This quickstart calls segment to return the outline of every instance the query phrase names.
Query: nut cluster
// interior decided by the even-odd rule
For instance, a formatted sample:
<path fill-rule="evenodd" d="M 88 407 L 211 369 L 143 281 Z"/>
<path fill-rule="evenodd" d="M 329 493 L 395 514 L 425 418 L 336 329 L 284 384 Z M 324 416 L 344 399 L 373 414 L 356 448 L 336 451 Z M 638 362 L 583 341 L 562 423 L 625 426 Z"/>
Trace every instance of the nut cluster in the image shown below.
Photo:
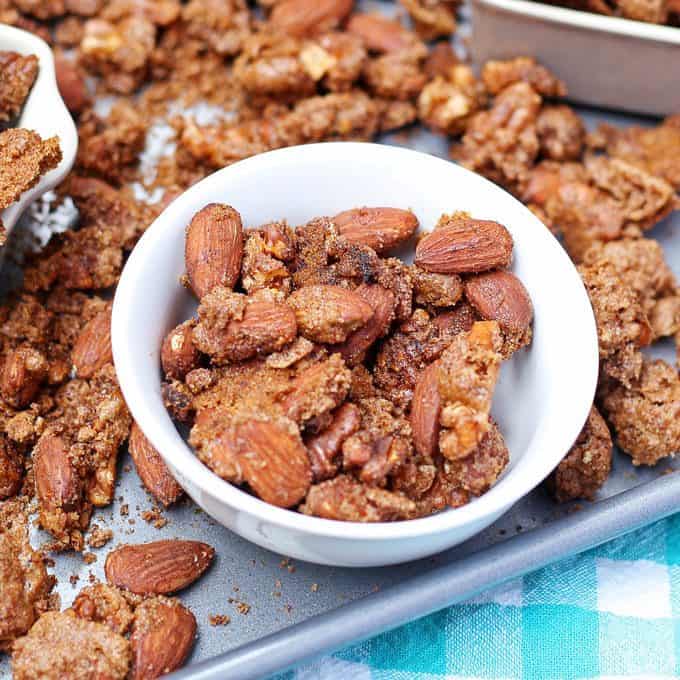
<path fill-rule="evenodd" d="M 383 521 L 414 518 L 463 504 L 486 491 L 497 479 L 510 458 L 501 434 L 489 414 L 501 362 L 531 342 L 532 303 L 523 285 L 509 269 L 514 241 L 505 227 L 497 222 L 477 220 L 462 212 L 442 216 L 433 231 L 419 238 L 411 267 L 388 255 L 390 250 L 413 239 L 419 223 L 413 212 L 391 207 L 363 207 L 312 220 L 294 230 L 284 220 L 245 231 L 238 211 L 227 205 L 209 204 L 195 214 L 186 230 L 185 281 L 199 300 L 197 315 L 172 329 L 161 345 L 164 402 L 176 420 L 191 425 L 189 440 L 201 460 L 223 479 L 243 486 L 268 503 L 325 518 L 353 521 Z"/>

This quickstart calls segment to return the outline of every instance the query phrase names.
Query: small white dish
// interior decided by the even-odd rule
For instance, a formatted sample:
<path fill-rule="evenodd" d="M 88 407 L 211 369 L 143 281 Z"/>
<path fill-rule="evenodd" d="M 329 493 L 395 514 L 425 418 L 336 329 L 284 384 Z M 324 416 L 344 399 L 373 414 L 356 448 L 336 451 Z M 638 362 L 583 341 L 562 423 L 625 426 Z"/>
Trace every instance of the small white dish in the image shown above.
<path fill-rule="evenodd" d="M 259 545 L 279 553 L 312 562 L 342 566 L 373 566 L 402 562 L 436 553 L 459 543 L 488 526 L 549 474 L 577 437 L 592 403 L 598 371 L 597 337 L 592 310 L 578 273 L 558 242 L 530 211 L 506 192 L 485 179 L 454 164 L 422 153 L 396 147 L 346 142 L 293 147 L 262 154 L 218 171 L 187 190 L 170 204 L 145 233 L 128 260 L 116 292 L 112 324 L 113 353 L 119 380 L 131 413 L 191 497 L 220 523 Z M 351 207 L 367 205 L 412 208 L 424 229 L 431 228 L 442 213 L 463 210 L 478 218 L 498 220 L 508 228 L 516 242 L 513 269 L 530 292 L 535 310 L 533 346 L 504 365 L 494 402 L 494 412 L 511 452 L 511 463 L 497 484 L 486 494 L 461 508 L 406 522 L 371 524 L 348 523 L 315 518 L 274 507 L 220 479 L 200 462 L 182 438 L 162 404 L 159 350 L 164 334 L 195 311 L 197 302 L 178 280 L 184 272 L 184 230 L 194 213 L 211 201 L 233 204 L 249 227 L 285 217 L 294 226 L 320 215 L 331 215 Z"/>
<path fill-rule="evenodd" d="M 0 213 L 1 218 L 8 235 L 28 205 L 44 193 L 59 184 L 69 172 L 75 160 L 78 144 L 78 139 L 75 124 L 60 95 L 57 84 L 53 54 L 49 46 L 41 39 L 29 32 L 0 23 L 0 50 L 16 52 L 25 55 L 36 55 L 40 63 L 37 77 L 15 126 L 34 130 L 44 139 L 58 135 L 63 158 L 58 166 L 41 177 L 36 185 L 22 194 L 19 200 Z"/>
<path fill-rule="evenodd" d="M 534 0 L 472 0 L 473 35 L 470 44 L 473 60 L 478 66 L 491 59 L 506 59 L 521 55 L 532 56 L 551 70 L 567 84 L 570 100 L 595 106 L 651 115 L 664 116 L 680 112 L 680 92 L 678 73 L 680 54 L 680 28 L 608 16 L 557 6 Z"/>

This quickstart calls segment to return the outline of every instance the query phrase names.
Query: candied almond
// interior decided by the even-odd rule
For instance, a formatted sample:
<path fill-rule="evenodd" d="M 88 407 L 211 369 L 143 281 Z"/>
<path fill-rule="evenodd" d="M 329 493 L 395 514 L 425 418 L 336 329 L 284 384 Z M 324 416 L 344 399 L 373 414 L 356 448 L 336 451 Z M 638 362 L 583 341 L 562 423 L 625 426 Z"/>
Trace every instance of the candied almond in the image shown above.
<path fill-rule="evenodd" d="M 186 230 L 185 253 L 185 263 L 189 282 L 194 293 L 200 300 L 217 285 L 232 288 L 239 278 L 243 253 L 243 229 L 240 214 L 229 205 L 212 203 L 204 207 L 194 215 Z"/>
<path fill-rule="evenodd" d="M 108 554 L 105 565 L 106 578 L 111 584 L 141 595 L 160 594 L 169 594 L 185 588 L 199 578 L 209 568 L 214 556 L 214 548 L 204 543 L 186 540 L 162 540 L 145 544 L 125 545 L 115 549 Z"/>
<path fill-rule="evenodd" d="M 348 19 L 346 31 L 359 37 L 370 51 L 383 53 L 399 51 L 412 45 L 419 40 L 414 34 L 397 21 L 378 13 L 355 13 Z"/>
<path fill-rule="evenodd" d="M 111 308 L 107 307 L 91 319 L 84 327 L 77 338 L 73 348 L 71 358 L 78 378 L 90 378 L 107 363 L 111 363 L 113 359 L 111 340 Z"/>
<path fill-rule="evenodd" d="M 129 451 L 138 474 L 144 485 L 154 498 L 167 507 L 177 501 L 183 492 L 182 488 L 175 479 L 157 450 L 151 444 L 137 424 L 133 422 L 129 439 Z"/>
<path fill-rule="evenodd" d="M 81 590 L 72 603 L 72 609 L 78 618 L 105 624 L 113 631 L 124 635 L 132 624 L 134 617 L 131 607 L 120 590 L 112 586 L 102 583 L 97 583 Z"/>
<path fill-rule="evenodd" d="M 33 455 L 33 469 L 40 513 L 40 524 L 63 542 L 72 542 L 75 547 L 82 546 L 81 530 L 85 528 L 91 507 L 84 502 L 83 495 L 82 480 L 72 458 L 66 441 L 59 435 L 47 432 L 40 438 Z"/>
<path fill-rule="evenodd" d="M 351 374 L 340 355 L 334 353 L 330 358 L 305 369 L 300 372 L 290 386 L 282 401 L 283 410 L 290 419 L 297 423 L 302 424 L 311 419 L 335 408 L 345 400 L 351 384 Z"/>
<path fill-rule="evenodd" d="M 235 443 L 238 450 L 238 458 L 244 479 L 262 500 L 280 507 L 291 507 L 300 502 L 305 496 L 311 482 L 311 470 L 309 458 L 300 438 L 289 431 L 271 422 L 253 420 L 239 424 L 234 434 Z"/>
<path fill-rule="evenodd" d="M 60 56 L 55 56 L 55 67 L 56 75 L 59 91 L 69 111 L 74 114 L 78 114 L 82 112 L 89 103 L 89 98 L 84 78 L 80 72 L 76 64 Z"/>
<path fill-rule="evenodd" d="M 399 492 L 393 492 L 364 485 L 347 475 L 342 475 L 312 486 L 309 491 L 304 505 L 299 508 L 302 513 L 328 519 L 361 522 L 376 522 L 406 519 L 415 511 L 415 503 Z"/>
<path fill-rule="evenodd" d="M 410 419 L 415 449 L 422 456 L 432 457 L 437 453 L 440 427 L 439 420 L 441 409 L 441 400 L 438 387 L 438 366 L 436 362 L 431 364 L 422 371 L 415 386 L 411 407 Z"/>
<path fill-rule="evenodd" d="M 364 207 L 344 211 L 334 216 L 332 220 L 341 236 L 353 243 L 369 246 L 378 253 L 381 254 L 405 242 L 415 233 L 419 223 L 417 218 L 411 211 L 386 207 Z"/>
<path fill-rule="evenodd" d="M 327 32 L 340 24 L 351 11 L 353 6 L 353 0 L 279 0 L 274 6 L 269 18 L 269 23 L 274 27 L 289 35 L 301 37 Z"/>
<path fill-rule="evenodd" d="M 0 375 L 0 392 L 5 400 L 16 408 L 26 407 L 36 396 L 40 388 L 41 383 L 48 377 L 48 362 L 42 353 L 29 346 L 22 346 L 8 353 L 5 358 Z"/>
<path fill-rule="evenodd" d="M 294 309 L 299 331 L 303 336 L 312 341 L 322 343 L 338 343 L 344 341 L 350 334 L 366 324 L 373 315 L 373 309 L 361 296 L 352 291 L 340 286 L 328 285 L 310 285 L 298 289 L 289 296 L 287 303 Z"/>
<path fill-rule="evenodd" d="M 65 678 L 106 678 L 112 680 L 124 680 L 128 673 L 131 655 L 128 641 L 122 636 L 102 624 L 78 618 L 69 610 L 62 612 L 48 611 L 41 616 L 26 636 L 16 641 L 13 648 L 12 665 L 13 677 L 17 680 L 32 680 L 39 678 L 54 680 Z"/>
<path fill-rule="evenodd" d="M 366 353 L 375 341 L 386 334 L 394 317 L 395 303 L 395 298 L 392 292 L 377 284 L 362 284 L 354 292 L 368 303 L 373 308 L 373 315 L 366 324 L 347 337 L 343 343 L 334 347 L 335 351 L 339 352 L 349 366 L 354 366 L 363 361 Z"/>
<path fill-rule="evenodd" d="M 314 483 L 333 477 L 337 472 L 339 465 L 337 458 L 341 452 L 342 445 L 346 439 L 357 432 L 361 424 L 361 418 L 359 410 L 355 404 L 345 403 L 332 414 L 333 418 L 329 426 L 319 433 L 307 438 L 305 443 L 310 460 Z"/>
<path fill-rule="evenodd" d="M 442 356 L 438 366 L 438 388 L 442 403 L 440 415 L 441 432 L 439 438 L 440 452 L 447 458 L 454 460 L 465 457 L 475 448 L 491 427 L 489 415 L 493 393 L 500 369 L 502 338 L 499 326 L 495 321 L 475 322 L 470 331 L 456 335 Z"/>
<path fill-rule="evenodd" d="M 135 610 L 135 617 L 130 639 L 132 658 L 131 680 L 143 680 L 160 677 L 180 668 L 186 660 L 194 644 L 197 630 L 197 625 L 194 615 L 176 599 L 157 597 L 145 600 Z"/>
<path fill-rule="evenodd" d="M 509 271 L 494 271 L 473 276 L 465 281 L 465 295 L 482 319 L 497 321 L 500 325 L 505 337 L 503 354 L 506 358 L 531 340 L 531 323 L 533 316 L 533 306 L 529 295 L 521 281 Z"/>
<path fill-rule="evenodd" d="M 192 370 L 199 366 L 200 358 L 200 353 L 193 343 L 193 330 L 195 323 L 192 319 L 173 328 L 164 339 L 161 348 L 161 365 L 166 378 L 182 380 Z"/>
<path fill-rule="evenodd" d="M 193 344 L 202 352 L 206 354 L 218 365 L 245 360 L 259 354 L 267 354 L 279 351 L 294 340 L 297 334 L 297 326 L 295 314 L 287 304 L 261 299 L 257 299 L 232 292 L 221 286 L 217 286 L 203 298 L 198 310 L 199 321 L 193 330 Z"/>
<path fill-rule="evenodd" d="M 498 222 L 459 217 L 446 220 L 432 232 L 420 240 L 416 248 L 415 264 L 427 271 L 442 274 L 465 273 L 476 273 L 509 266 L 512 256 L 513 240 L 506 228 Z"/>
<path fill-rule="evenodd" d="M 577 499 L 593 500 L 596 493 L 606 480 L 611 472 L 613 444 L 609 428 L 596 407 L 592 406 L 587 419 L 576 441 L 549 479 L 548 487 L 559 503 Z"/>

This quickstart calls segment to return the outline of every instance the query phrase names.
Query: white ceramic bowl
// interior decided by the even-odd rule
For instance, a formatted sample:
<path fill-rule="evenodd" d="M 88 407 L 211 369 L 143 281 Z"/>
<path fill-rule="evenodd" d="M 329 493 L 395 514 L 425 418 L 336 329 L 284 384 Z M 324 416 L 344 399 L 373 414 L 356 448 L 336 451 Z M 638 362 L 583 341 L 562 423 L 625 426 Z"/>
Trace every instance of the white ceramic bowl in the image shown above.
<path fill-rule="evenodd" d="M 511 196 L 488 181 L 452 163 L 419 152 L 376 144 L 332 143 L 289 148 L 259 155 L 214 173 L 175 199 L 148 229 L 129 258 L 117 290 L 113 309 L 112 336 L 115 363 L 124 396 L 134 417 L 191 497 L 220 523 L 253 542 L 276 552 L 312 562 L 346 566 L 369 566 L 396 563 L 432 554 L 459 543 L 486 527 L 544 479 L 564 455 L 582 428 L 593 398 L 598 366 L 596 330 L 590 304 L 577 272 L 557 241 L 532 213 Z M 503 367 L 493 410 L 511 451 L 511 462 L 501 479 L 489 492 L 462 508 L 407 522 L 372 524 L 348 523 L 315 518 L 274 507 L 220 479 L 199 461 L 177 431 L 163 405 L 160 392 L 159 348 L 165 333 L 194 312 L 197 303 L 178 281 L 184 270 L 184 230 L 194 213 L 210 201 L 233 204 L 249 227 L 285 217 L 293 226 L 320 215 L 331 215 L 351 207 L 367 205 L 412 208 L 424 228 L 431 228 L 442 213 L 463 210 L 478 218 L 498 220 L 508 227 L 515 241 L 514 272 L 521 278 L 532 298 L 535 309 L 534 340 L 530 350 L 520 353 Z"/>
<path fill-rule="evenodd" d="M 61 182 L 71 169 L 75 159 L 78 143 L 77 131 L 74 122 L 59 93 L 56 78 L 53 54 L 49 46 L 43 40 L 28 32 L 0 23 L 0 49 L 4 51 L 13 51 L 24 55 L 35 54 L 39 60 L 39 69 L 37 77 L 21 113 L 17 126 L 36 131 L 44 139 L 55 135 L 59 137 L 62 159 L 58 166 L 44 175 L 34 187 L 22 194 L 19 200 L 0 213 L 3 222 L 8 233 L 10 232 L 25 209 L 32 201 Z"/>

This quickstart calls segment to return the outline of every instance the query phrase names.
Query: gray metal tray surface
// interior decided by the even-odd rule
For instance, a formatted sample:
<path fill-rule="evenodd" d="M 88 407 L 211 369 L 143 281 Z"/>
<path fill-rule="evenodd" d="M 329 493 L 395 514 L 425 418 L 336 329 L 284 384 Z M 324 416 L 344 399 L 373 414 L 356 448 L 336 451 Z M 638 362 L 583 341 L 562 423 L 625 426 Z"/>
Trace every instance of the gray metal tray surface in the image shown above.
<path fill-rule="evenodd" d="M 118 543 L 137 543 L 171 537 L 202 540 L 216 547 L 216 560 L 207 574 L 180 596 L 196 615 L 200 635 L 187 667 L 172 677 L 199 680 L 227 678 L 231 680 L 263 677 L 468 598 L 485 589 L 645 525 L 680 510 L 680 475 L 667 473 L 680 467 L 674 460 L 663 461 L 653 468 L 634 468 L 627 456 L 616 452 L 612 473 L 597 502 L 557 506 L 540 487 L 526 497 L 491 527 L 465 543 L 431 558 L 392 567 L 363 569 L 333 568 L 292 561 L 251 544 L 214 522 L 188 500 L 162 513 L 168 524 L 159 531 L 141 516 L 155 504 L 142 487 L 127 454 L 121 456 L 116 500 L 111 507 L 96 512 L 92 522 L 114 530 L 114 541 L 94 552 L 98 560 L 88 566 L 79 554 L 56 555 L 54 568 L 63 607 L 69 606 L 75 594 L 93 578 L 102 579 L 105 554 Z M 420 129 L 386 137 L 384 142 L 407 146 L 446 157 L 447 141 Z M 651 235 L 662 242 L 675 273 L 680 277 L 680 239 L 672 233 L 680 231 L 680 212 L 658 226 Z M 619 124 L 641 123 L 639 119 L 581 110 L 590 127 L 603 120 Z M 676 356 L 671 342 L 658 344 L 652 352 L 673 363 Z M 232 619 L 228 625 L 210 626 L 209 617 L 224 613 Z M 0 679 L 10 676 L 7 656 L 0 658 Z M 47 543 L 50 537 L 37 531 L 34 544 Z"/>

